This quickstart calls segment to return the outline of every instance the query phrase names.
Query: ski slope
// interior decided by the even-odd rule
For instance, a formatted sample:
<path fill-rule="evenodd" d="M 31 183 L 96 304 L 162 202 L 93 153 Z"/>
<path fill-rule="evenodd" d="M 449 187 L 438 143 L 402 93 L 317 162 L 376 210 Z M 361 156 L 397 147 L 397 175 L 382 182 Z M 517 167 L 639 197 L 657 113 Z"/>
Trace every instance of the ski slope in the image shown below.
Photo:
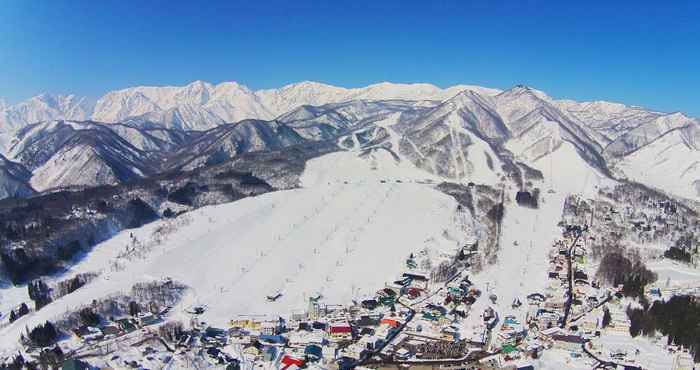
<path fill-rule="evenodd" d="M 487 267 L 473 279 L 479 285 L 487 288 L 487 295 L 494 294 L 498 297 L 496 305 L 501 316 L 512 315 L 525 323 L 526 308 L 522 306 L 518 309 L 514 309 L 510 306 L 516 298 L 525 303 L 529 293 L 544 292 L 548 282 L 547 276 L 549 264 L 548 254 L 551 250 L 554 241 L 561 237 L 561 227 L 557 226 L 561 219 L 564 202 L 567 195 L 573 193 L 582 194 L 588 197 L 594 197 L 599 187 L 612 182 L 583 161 L 577 159 L 577 155 L 572 145 L 565 142 L 558 148 L 535 162 L 535 167 L 543 173 L 545 181 L 539 199 L 539 209 L 533 209 L 519 206 L 514 202 L 506 203 L 500 238 L 500 246 L 497 263 Z M 511 187 L 505 190 L 513 199 L 517 190 Z M 476 304 L 487 305 L 486 300 L 481 300 Z M 572 182 L 572 178 L 583 179 L 579 182 Z M 478 307 L 473 309 L 477 312 L 483 308 Z"/>
<path fill-rule="evenodd" d="M 386 281 L 393 281 L 404 268 L 406 256 L 424 249 L 453 252 L 465 234 L 455 220 L 457 205 L 453 198 L 415 181 L 427 176 L 405 162 L 397 163 L 388 151 L 381 150 L 369 155 L 358 156 L 358 152 L 333 153 L 310 161 L 303 176 L 301 189 L 271 193 L 217 206 L 202 208 L 185 215 L 191 221 L 182 223 L 144 258 L 120 262 L 125 268 L 119 272 L 110 268 L 133 237 L 142 241 L 150 240 L 152 234 L 163 222 L 159 221 L 138 229 L 126 231 L 99 245 L 82 261 L 71 270 L 71 274 L 83 271 L 103 271 L 97 280 L 0 330 L 0 348 L 12 350 L 25 326 L 30 327 L 112 293 L 125 292 L 136 282 L 170 277 L 190 287 L 181 304 L 172 310 L 174 317 L 186 319 L 185 308 L 201 304 L 207 311 L 199 318 L 213 325 L 225 326 L 240 315 L 284 316 L 306 308 L 310 296 L 322 295 L 324 304 L 347 303 L 379 290 Z M 276 302 L 268 302 L 267 295 L 283 294 Z"/>

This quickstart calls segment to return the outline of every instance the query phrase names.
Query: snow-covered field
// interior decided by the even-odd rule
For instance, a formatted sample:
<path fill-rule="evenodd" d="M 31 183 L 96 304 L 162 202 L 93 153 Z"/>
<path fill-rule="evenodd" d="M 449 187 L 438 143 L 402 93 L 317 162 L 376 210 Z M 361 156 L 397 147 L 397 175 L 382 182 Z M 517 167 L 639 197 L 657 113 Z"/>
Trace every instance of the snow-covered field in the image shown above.
<path fill-rule="evenodd" d="M 182 315 L 185 308 L 195 304 L 208 307 L 201 319 L 215 325 L 224 325 L 239 315 L 283 315 L 306 308 L 308 297 L 321 294 L 325 303 L 346 303 L 372 293 L 398 276 L 408 255 L 424 249 L 454 251 L 464 235 L 455 219 L 457 205 L 453 198 L 415 181 L 425 179 L 426 175 L 404 162 L 398 165 L 387 151 L 379 151 L 369 156 L 359 157 L 356 152 L 343 152 L 329 155 L 310 161 L 303 177 L 301 189 L 271 193 L 223 205 L 202 208 L 185 215 L 190 221 L 184 222 L 145 258 L 120 262 L 126 267 L 121 271 L 111 271 L 118 254 L 132 244 L 131 237 L 146 242 L 163 222 L 157 222 L 135 230 L 128 230 L 99 245 L 70 272 L 103 271 L 102 276 L 97 280 L 0 330 L 0 348 L 12 349 L 26 326 L 30 327 L 111 293 L 127 291 L 135 282 L 169 277 L 191 287 L 181 306 L 173 310 L 173 316 Z M 283 293 L 276 302 L 269 302 L 265 296 Z M 16 287 L 13 294 L 17 300 L 25 289 Z"/>

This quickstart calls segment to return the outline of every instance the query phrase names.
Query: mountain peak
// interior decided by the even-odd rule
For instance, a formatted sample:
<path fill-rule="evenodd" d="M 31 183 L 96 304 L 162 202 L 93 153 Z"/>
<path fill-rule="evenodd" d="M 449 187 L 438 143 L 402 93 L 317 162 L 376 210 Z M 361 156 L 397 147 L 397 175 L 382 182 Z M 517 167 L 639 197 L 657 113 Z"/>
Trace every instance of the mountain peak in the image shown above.
<path fill-rule="evenodd" d="M 212 88 L 213 86 L 211 83 L 200 80 L 197 80 L 192 82 L 185 86 L 186 89 L 191 90 L 207 90 Z"/>
<path fill-rule="evenodd" d="M 242 92 L 246 94 L 252 94 L 253 92 L 245 85 L 239 83 L 235 81 L 225 81 L 227 82 L 222 82 L 216 85 L 214 88 L 218 94 L 225 93 L 237 93 Z M 211 87 L 211 84 L 208 85 Z"/>
<path fill-rule="evenodd" d="M 550 100 L 548 96 L 544 92 L 525 85 L 517 85 L 509 89 L 504 91 L 498 96 L 503 96 L 514 97 L 518 96 L 531 95 L 544 100 Z"/>

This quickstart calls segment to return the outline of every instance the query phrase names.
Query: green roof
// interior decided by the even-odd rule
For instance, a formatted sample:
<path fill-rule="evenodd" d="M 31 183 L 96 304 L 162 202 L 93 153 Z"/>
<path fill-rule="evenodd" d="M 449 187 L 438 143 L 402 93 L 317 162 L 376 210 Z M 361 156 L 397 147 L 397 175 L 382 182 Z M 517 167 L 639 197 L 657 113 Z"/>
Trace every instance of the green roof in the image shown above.
<path fill-rule="evenodd" d="M 65 361 L 64 362 L 62 366 L 62 370 L 84 370 L 89 369 L 89 365 L 86 363 L 76 359 L 69 359 Z"/>

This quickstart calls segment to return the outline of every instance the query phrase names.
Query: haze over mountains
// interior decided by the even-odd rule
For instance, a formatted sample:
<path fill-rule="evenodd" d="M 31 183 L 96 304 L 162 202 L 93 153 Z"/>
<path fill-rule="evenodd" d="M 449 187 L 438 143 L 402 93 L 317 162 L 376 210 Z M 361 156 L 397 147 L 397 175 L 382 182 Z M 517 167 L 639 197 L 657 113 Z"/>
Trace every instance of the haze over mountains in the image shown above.
<path fill-rule="evenodd" d="M 408 160 L 430 173 L 462 181 L 493 182 L 504 176 L 516 178 L 524 188 L 523 174 L 540 172 L 547 184 L 557 176 L 554 169 L 568 166 L 589 168 L 602 176 L 637 181 L 682 197 L 698 199 L 700 192 L 700 121 L 680 113 L 663 113 L 632 106 L 601 101 L 579 103 L 571 100 L 556 100 L 535 89 L 519 86 L 503 91 L 475 86 L 459 85 L 444 89 L 428 84 L 403 84 L 381 83 L 362 88 L 348 89 L 312 82 L 303 82 L 274 89 L 253 91 L 235 81 L 215 84 L 197 81 L 182 87 L 135 87 L 107 93 L 95 102 L 73 96 L 41 95 L 15 105 L 0 104 L 0 152 L 5 156 L 0 163 L 1 196 L 23 196 L 53 188 L 121 183 L 175 169 L 191 169 L 222 162 L 246 152 L 274 150 L 304 143 L 336 141 L 340 149 L 389 150 L 400 160 Z"/>

